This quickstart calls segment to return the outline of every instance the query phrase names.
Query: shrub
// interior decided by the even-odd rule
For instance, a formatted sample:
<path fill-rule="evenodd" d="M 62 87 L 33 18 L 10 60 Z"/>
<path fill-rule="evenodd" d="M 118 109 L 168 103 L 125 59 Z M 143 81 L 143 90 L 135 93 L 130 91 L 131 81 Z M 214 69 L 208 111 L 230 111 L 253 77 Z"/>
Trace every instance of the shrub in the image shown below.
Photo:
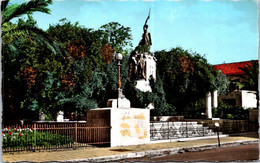
<path fill-rule="evenodd" d="M 40 132 L 32 129 L 26 128 L 22 129 L 18 127 L 13 129 L 9 128 L 5 128 L 2 132 L 3 136 L 3 148 L 13 147 L 29 147 L 42 146 L 63 145 L 70 144 L 74 142 L 72 138 L 69 136 L 58 134 L 57 134 L 50 132 Z"/>
<path fill-rule="evenodd" d="M 226 119 L 224 118 L 229 119 L 248 119 L 249 115 L 249 110 L 247 109 L 242 108 L 244 107 L 238 106 L 234 106 L 226 104 L 222 102 L 220 102 L 218 107 L 217 108 L 213 108 L 212 111 L 213 117 L 221 118 Z"/>

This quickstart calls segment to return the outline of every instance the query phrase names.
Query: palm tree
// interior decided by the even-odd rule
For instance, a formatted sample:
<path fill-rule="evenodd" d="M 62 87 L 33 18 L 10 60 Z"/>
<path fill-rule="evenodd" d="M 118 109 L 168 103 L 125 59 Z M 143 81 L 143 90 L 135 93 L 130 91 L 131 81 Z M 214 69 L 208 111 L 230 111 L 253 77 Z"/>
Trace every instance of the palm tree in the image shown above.
<path fill-rule="evenodd" d="M 240 67 L 239 69 L 243 71 L 245 74 L 245 76 L 241 76 L 241 78 L 245 79 L 246 83 L 245 81 L 245 87 L 253 91 L 256 91 L 257 105 L 257 109 L 259 106 L 259 97 L 258 84 L 258 80 L 259 66 L 258 61 L 252 61 L 252 65 L 248 65 L 247 63 L 246 67 Z"/>

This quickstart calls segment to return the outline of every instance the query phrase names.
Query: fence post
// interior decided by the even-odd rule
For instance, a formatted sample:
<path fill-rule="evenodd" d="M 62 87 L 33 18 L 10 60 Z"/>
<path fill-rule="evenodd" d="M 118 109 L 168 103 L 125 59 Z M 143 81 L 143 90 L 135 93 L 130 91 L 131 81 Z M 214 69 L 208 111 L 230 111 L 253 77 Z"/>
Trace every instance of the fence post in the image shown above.
<path fill-rule="evenodd" d="M 186 136 L 188 139 L 188 125 L 186 121 Z"/>
<path fill-rule="evenodd" d="M 168 139 L 170 138 L 169 134 L 170 136 L 170 131 L 169 122 L 168 123 Z"/>
<path fill-rule="evenodd" d="M 35 145 L 32 150 L 35 151 L 36 145 L 36 140 L 37 134 L 36 136 L 37 128 L 36 123 L 35 121 L 33 125 L 34 133 L 34 145 Z"/>
<path fill-rule="evenodd" d="M 75 141 L 77 144 L 77 122 L 75 122 Z"/>

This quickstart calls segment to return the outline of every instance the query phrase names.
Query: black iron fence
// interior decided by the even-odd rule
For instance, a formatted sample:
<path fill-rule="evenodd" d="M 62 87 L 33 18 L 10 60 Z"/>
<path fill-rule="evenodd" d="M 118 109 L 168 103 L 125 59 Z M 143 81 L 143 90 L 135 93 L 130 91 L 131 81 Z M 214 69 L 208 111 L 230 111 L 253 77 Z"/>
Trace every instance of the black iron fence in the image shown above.
<path fill-rule="evenodd" d="M 233 134 L 240 133 L 253 132 L 257 132 L 258 130 L 258 123 L 257 121 L 239 120 L 221 120 L 217 121 L 204 121 L 199 123 L 203 123 L 203 126 L 207 126 L 213 130 L 215 133 L 217 130 L 215 123 L 219 123 L 219 131 L 225 134 Z"/>
<path fill-rule="evenodd" d="M 3 147 L 2 145 L 3 152 L 27 151 L 44 150 L 65 148 L 70 148 L 85 147 L 91 145 L 109 145 L 110 141 L 110 132 L 111 126 L 90 126 L 86 123 L 70 122 L 63 123 L 65 122 L 37 122 L 39 123 L 34 123 L 21 126 L 22 125 L 7 126 L 3 127 L 3 132 L 2 130 L 3 138 Z"/>
<path fill-rule="evenodd" d="M 176 139 L 177 138 L 186 138 L 195 137 L 210 136 L 215 135 L 215 134 L 212 130 L 207 127 L 203 127 L 203 125 L 199 124 L 198 124 L 195 122 L 151 122 L 150 125 L 150 135 L 151 141 L 156 140 Z"/>
<path fill-rule="evenodd" d="M 185 120 L 187 121 L 171 122 L 167 121 L 165 122 L 159 121 L 155 121 L 150 123 L 150 129 L 151 141 L 156 140 L 165 140 L 169 139 L 186 138 L 196 137 L 209 136 L 216 135 L 217 130 L 218 131 L 224 134 L 233 134 L 251 132 L 257 132 L 258 130 L 258 122 L 256 121 L 240 120 Z M 217 128 L 216 129 L 215 123 L 219 123 L 219 127 Z"/>

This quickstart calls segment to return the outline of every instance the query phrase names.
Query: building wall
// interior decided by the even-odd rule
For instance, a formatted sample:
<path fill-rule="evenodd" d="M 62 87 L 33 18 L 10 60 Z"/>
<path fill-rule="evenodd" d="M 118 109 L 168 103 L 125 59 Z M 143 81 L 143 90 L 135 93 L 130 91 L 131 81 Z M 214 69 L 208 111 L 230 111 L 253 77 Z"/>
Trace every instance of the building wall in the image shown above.
<path fill-rule="evenodd" d="M 243 90 L 241 91 L 242 101 L 242 107 L 249 108 L 256 108 L 257 106 L 256 93 L 255 91 L 251 91 Z"/>

